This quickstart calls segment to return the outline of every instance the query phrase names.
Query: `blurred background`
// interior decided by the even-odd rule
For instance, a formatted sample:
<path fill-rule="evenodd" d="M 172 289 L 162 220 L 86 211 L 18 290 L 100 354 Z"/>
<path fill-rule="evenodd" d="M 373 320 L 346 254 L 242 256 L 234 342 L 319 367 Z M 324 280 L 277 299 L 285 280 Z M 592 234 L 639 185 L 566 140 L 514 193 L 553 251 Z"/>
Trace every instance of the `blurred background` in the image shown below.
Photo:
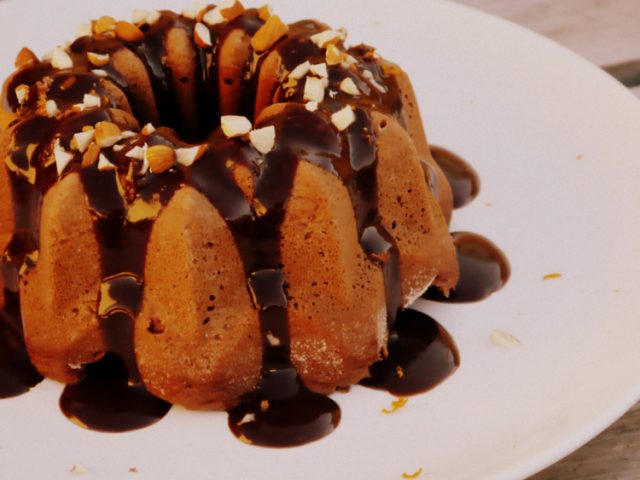
<path fill-rule="evenodd" d="M 640 97 L 640 0 L 454 0 L 455 2 L 470 6 L 512 21 L 551 39 L 570 49 L 611 73 L 632 89 L 636 95 Z"/>
<path fill-rule="evenodd" d="M 453 0 L 459 3 L 502 17 L 549 38 L 566 47 L 607 71 L 628 87 L 636 96 L 640 98 L 640 0 Z M 562 461 L 529 480 L 640 480 L 640 402 L 622 418 L 594 440 Z"/>

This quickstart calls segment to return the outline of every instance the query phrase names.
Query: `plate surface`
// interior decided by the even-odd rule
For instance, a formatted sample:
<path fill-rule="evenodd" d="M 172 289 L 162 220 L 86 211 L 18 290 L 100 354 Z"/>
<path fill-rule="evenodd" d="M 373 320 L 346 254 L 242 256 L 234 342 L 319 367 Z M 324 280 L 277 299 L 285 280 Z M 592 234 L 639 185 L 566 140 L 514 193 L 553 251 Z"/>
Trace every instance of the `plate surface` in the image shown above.
<path fill-rule="evenodd" d="M 428 394 L 411 398 L 406 407 L 391 416 L 380 413 L 394 399 L 390 395 L 360 388 L 336 396 L 344 417 L 338 431 L 322 441 L 296 449 L 274 450 L 246 447 L 229 434 L 224 413 L 193 413 L 174 408 L 165 419 L 149 429 L 127 434 L 109 435 L 85 431 L 69 423 L 57 409 L 60 386 L 47 381 L 22 398 L 0 401 L 0 477 L 69 479 L 71 465 L 81 464 L 93 479 L 144 478 L 392 479 L 423 469 L 422 479 L 511 479 L 524 477 L 550 464 L 589 440 L 632 405 L 640 395 L 640 321 L 640 299 L 635 284 L 640 275 L 640 187 L 640 104 L 631 94 L 596 68 L 553 43 L 510 24 L 460 6 L 436 1 L 322 1 L 272 0 L 272 4 L 287 22 L 310 16 L 349 29 L 351 43 L 364 41 L 378 46 L 381 53 L 403 65 L 415 83 L 431 140 L 466 157 L 482 176 L 482 193 L 473 204 L 455 213 L 452 229 L 474 231 L 490 237 L 508 253 L 513 273 L 508 287 L 483 303 L 468 305 L 417 304 L 449 329 L 461 350 L 462 366 L 453 377 Z M 131 8 L 185 7 L 188 1 L 5 0 L 0 5 L 0 78 L 10 74 L 15 54 L 24 44 L 41 54 L 72 36 L 80 22 L 105 14 L 128 18 Z M 515 335 L 522 344 L 507 349 L 489 341 L 495 328 Z M 544 274 L 561 272 L 562 278 L 543 281 Z"/>

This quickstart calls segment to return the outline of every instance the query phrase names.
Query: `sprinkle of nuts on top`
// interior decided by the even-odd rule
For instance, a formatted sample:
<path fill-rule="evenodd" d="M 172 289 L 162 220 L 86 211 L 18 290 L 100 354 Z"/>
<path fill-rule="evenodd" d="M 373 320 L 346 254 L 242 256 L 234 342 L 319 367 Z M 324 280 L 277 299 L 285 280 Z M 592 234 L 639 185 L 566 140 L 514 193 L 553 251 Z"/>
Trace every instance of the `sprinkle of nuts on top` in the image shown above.
<path fill-rule="evenodd" d="M 313 77 L 307 77 L 304 89 L 304 101 L 311 101 L 321 103 L 324 101 L 325 93 L 325 85 L 322 79 L 317 78 Z"/>
<path fill-rule="evenodd" d="M 195 162 L 201 158 L 208 149 L 208 145 L 199 145 L 194 147 L 184 148 L 179 148 L 175 150 L 176 157 L 178 164 L 188 167 L 195 163 Z"/>
<path fill-rule="evenodd" d="M 146 19 L 146 23 L 150 25 L 154 25 L 161 17 L 161 13 L 158 11 L 152 11 L 147 15 Z"/>
<path fill-rule="evenodd" d="M 260 129 L 252 130 L 249 134 L 249 138 L 251 143 L 254 147 L 258 151 L 263 154 L 266 154 L 272 151 L 275 145 L 275 138 L 276 132 L 274 126 L 268 126 Z"/>
<path fill-rule="evenodd" d="M 19 51 L 19 52 L 15 60 L 15 67 L 20 68 L 38 62 L 38 58 L 33 51 L 25 47 Z"/>
<path fill-rule="evenodd" d="M 272 8 L 268 5 L 264 5 L 258 9 L 258 14 L 259 18 L 266 22 L 274 13 Z"/>
<path fill-rule="evenodd" d="M 327 65 L 326 63 L 320 63 L 322 64 L 311 65 L 310 68 L 311 73 L 321 78 L 328 78 L 328 74 Z"/>
<path fill-rule="evenodd" d="M 331 119 L 332 124 L 340 131 L 344 131 L 345 130 L 356 121 L 355 113 L 351 106 L 345 106 L 344 108 L 332 114 Z"/>
<path fill-rule="evenodd" d="M 73 67 L 73 63 L 71 58 L 67 52 L 61 48 L 58 47 L 53 50 L 52 54 L 51 63 L 54 68 L 59 69 L 68 69 Z"/>
<path fill-rule="evenodd" d="M 144 40 L 144 35 L 142 31 L 135 25 L 129 22 L 123 21 L 118 21 L 116 24 L 116 33 L 117 37 L 124 41 L 129 42 L 139 42 Z"/>
<path fill-rule="evenodd" d="M 87 57 L 90 63 L 96 67 L 100 67 L 104 66 L 110 62 L 110 54 L 102 54 L 91 52 L 87 52 Z"/>
<path fill-rule="evenodd" d="M 160 174 L 170 169 L 176 163 L 176 154 L 173 148 L 166 145 L 155 145 L 147 148 L 145 155 L 145 160 L 148 162 L 151 172 L 155 174 Z"/>
<path fill-rule="evenodd" d="M 351 77 L 346 77 L 340 84 L 340 90 L 343 92 L 353 96 L 356 96 L 360 94 L 360 92 L 357 86 Z"/>
<path fill-rule="evenodd" d="M 80 153 L 84 153 L 87 149 L 93 140 L 95 135 L 95 129 L 85 131 L 74 134 L 73 138 L 71 142 L 71 147 L 80 152 Z"/>
<path fill-rule="evenodd" d="M 104 35 L 115 31 L 116 25 L 116 21 L 113 17 L 107 16 L 103 16 L 96 20 L 93 24 L 93 30 L 96 35 Z"/>
<path fill-rule="evenodd" d="M 271 47 L 279 40 L 288 33 L 289 27 L 287 24 L 283 23 L 280 17 L 276 15 L 269 18 L 258 30 L 251 41 L 251 45 L 255 52 L 260 53 L 267 51 Z"/>
<path fill-rule="evenodd" d="M 24 84 L 22 84 L 17 87 L 16 86 L 15 92 L 17 99 L 20 105 L 24 104 L 28 98 L 30 91 L 30 87 Z"/>
<path fill-rule="evenodd" d="M 318 46 L 318 47 L 323 49 L 328 47 L 330 44 L 334 44 L 346 40 L 346 35 L 343 31 L 327 30 L 311 36 L 310 40 Z"/>
<path fill-rule="evenodd" d="M 116 166 L 112 163 L 109 160 L 104 154 L 100 153 L 99 155 L 98 162 L 98 170 L 102 171 L 111 170 L 115 170 Z"/>
<path fill-rule="evenodd" d="M 131 20 L 132 18 L 132 23 L 138 25 L 146 23 L 146 20 L 150 13 L 149 11 L 137 9 L 134 9 L 132 13 Z"/>
<path fill-rule="evenodd" d="M 50 117 L 54 117 L 59 113 L 59 109 L 56 102 L 53 99 L 49 100 L 45 103 L 45 110 L 46 114 Z"/>
<path fill-rule="evenodd" d="M 318 102 L 312 101 L 308 102 L 305 105 L 306 110 L 313 112 L 317 111 L 319 107 Z"/>
<path fill-rule="evenodd" d="M 252 125 L 249 119 L 243 116 L 226 115 L 221 117 L 221 127 L 223 132 L 227 138 L 233 138 L 242 136 L 248 134 L 252 129 Z"/>
<path fill-rule="evenodd" d="M 202 23 L 198 22 L 195 26 L 194 31 L 194 39 L 197 45 L 201 48 L 213 47 L 210 31 L 207 26 Z"/>
<path fill-rule="evenodd" d="M 290 79 L 299 80 L 305 77 L 311 69 L 311 65 L 309 61 L 306 61 L 296 66 L 289 74 L 288 77 Z"/>
<path fill-rule="evenodd" d="M 103 148 L 107 148 L 112 146 L 118 142 L 122 139 L 121 131 L 119 127 L 115 124 L 111 122 L 103 121 L 97 123 L 95 127 L 95 140 L 99 147 Z"/>
<path fill-rule="evenodd" d="M 226 22 L 227 20 L 222 14 L 220 7 L 207 11 L 202 17 L 202 21 L 210 26 L 214 26 Z"/>
<path fill-rule="evenodd" d="M 54 143 L 54 148 L 53 150 L 58 176 L 60 176 L 71 161 L 73 160 L 74 156 L 72 153 L 66 151 L 60 144 L 59 138 L 57 138 Z"/>

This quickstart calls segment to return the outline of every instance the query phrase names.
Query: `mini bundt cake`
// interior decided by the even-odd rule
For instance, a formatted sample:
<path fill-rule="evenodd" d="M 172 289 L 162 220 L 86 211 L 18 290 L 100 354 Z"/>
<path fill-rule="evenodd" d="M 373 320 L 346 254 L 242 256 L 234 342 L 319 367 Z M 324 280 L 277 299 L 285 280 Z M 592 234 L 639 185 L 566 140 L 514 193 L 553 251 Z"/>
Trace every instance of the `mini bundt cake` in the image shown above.
<path fill-rule="evenodd" d="M 344 47 L 345 33 L 309 19 L 286 26 L 269 8 L 245 9 L 238 1 L 181 13 L 135 11 L 132 23 L 104 17 L 92 22 L 72 44 L 57 48 L 42 60 L 24 48 L 17 57 L 17 70 L 4 84 L 0 122 L 0 249 L 5 252 L 3 278 L 5 290 L 19 293 L 25 341 L 33 363 L 42 375 L 69 385 L 82 379 L 86 367 L 110 353 L 122 358 L 133 381 L 141 381 L 156 397 L 191 408 L 225 409 L 235 406 L 243 395 L 259 388 L 261 377 L 292 366 L 305 386 L 313 392 L 328 393 L 361 380 L 385 352 L 389 326 L 397 310 L 407 306 L 432 285 L 446 293 L 457 284 L 458 265 L 448 226 L 452 200 L 450 186 L 430 154 L 413 90 L 405 73 L 367 46 Z"/>

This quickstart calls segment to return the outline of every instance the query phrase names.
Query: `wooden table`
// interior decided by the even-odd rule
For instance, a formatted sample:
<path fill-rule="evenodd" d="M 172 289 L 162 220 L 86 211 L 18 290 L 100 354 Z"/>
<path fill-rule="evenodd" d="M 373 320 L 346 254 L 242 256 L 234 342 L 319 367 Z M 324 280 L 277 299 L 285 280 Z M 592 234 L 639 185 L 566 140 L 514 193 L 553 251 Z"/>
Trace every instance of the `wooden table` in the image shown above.
<path fill-rule="evenodd" d="M 613 74 L 627 85 L 640 97 L 640 0 L 453 0 L 461 3 L 500 16 L 546 36 L 567 47 Z M 640 402 L 629 412 L 603 433 L 586 445 L 563 460 L 531 478 L 530 480 L 640 480 Z"/>

